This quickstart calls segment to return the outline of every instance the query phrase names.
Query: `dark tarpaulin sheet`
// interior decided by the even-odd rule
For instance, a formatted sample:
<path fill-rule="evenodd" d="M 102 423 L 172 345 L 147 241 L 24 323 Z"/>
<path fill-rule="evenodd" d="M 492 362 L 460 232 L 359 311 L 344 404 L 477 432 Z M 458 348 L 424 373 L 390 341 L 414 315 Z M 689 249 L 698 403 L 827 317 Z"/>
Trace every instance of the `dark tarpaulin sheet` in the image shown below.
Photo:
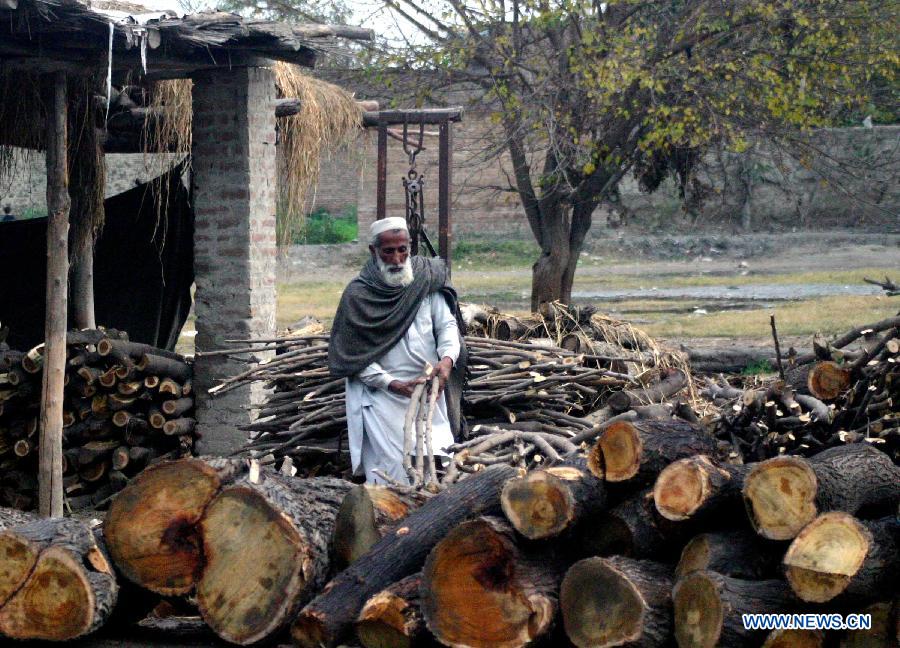
<path fill-rule="evenodd" d="M 191 306 L 190 288 L 193 282 L 193 218 L 188 193 L 180 180 L 184 167 L 180 165 L 162 177 L 169 187 L 168 208 L 158 221 L 157 212 L 146 184 L 105 200 L 106 220 L 95 250 L 95 313 L 98 325 L 127 331 L 131 340 L 169 349 L 174 348 Z M 0 223 L 0 325 L 9 327 L 8 343 L 11 347 L 24 350 L 42 342 L 44 337 L 46 266 L 46 218 Z"/>

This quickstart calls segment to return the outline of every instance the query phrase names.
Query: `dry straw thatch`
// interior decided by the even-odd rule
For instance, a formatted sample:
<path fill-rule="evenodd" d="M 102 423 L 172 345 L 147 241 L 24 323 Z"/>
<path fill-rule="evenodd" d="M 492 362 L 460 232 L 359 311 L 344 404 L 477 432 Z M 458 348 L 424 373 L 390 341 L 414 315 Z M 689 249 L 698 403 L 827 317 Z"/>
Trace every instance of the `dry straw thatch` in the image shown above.
<path fill-rule="evenodd" d="M 278 98 L 299 98 L 301 107 L 299 114 L 279 119 L 278 243 L 287 244 L 304 221 L 311 191 L 318 181 L 321 158 L 349 143 L 360 127 L 361 112 L 352 95 L 338 87 L 304 74 L 299 66 L 278 62 L 273 67 Z M 188 78 L 153 82 L 148 85 L 151 113 L 162 114 L 162 119 L 148 120 L 141 139 L 147 167 L 160 175 L 191 151 L 192 108 L 191 97 L 192 83 Z M 44 122 L 39 79 L 24 83 L 22 75 L 0 74 L 0 177 L 8 176 L 13 170 L 10 146 L 38 149 L 43 147 Z M 157 193 L 158 204 L 165 206 L 166 197 Z"/>
<path fill-rule="evenodd" d="M 361 112 L 352 95 L 341 88 L 304 74 L 299 66 L 278 62 L 273 67 L 278 98 L 296 98 L 300 100 L 300 113 L 278 119 L 278 206 L 277 239 L 280 245 L 288 244 L 304 221 L 311 190 L 318 181 L 321 158 L 349 143 L 361 124 Z M 143 138 L 145 153 L 155 153 L 165 151 L 189 152 L 191 139 L 191 80 L 174 80 L 155 83 L 150 90 L 152 107 L 163 110 L 166 119 L 148 124 Z"/>

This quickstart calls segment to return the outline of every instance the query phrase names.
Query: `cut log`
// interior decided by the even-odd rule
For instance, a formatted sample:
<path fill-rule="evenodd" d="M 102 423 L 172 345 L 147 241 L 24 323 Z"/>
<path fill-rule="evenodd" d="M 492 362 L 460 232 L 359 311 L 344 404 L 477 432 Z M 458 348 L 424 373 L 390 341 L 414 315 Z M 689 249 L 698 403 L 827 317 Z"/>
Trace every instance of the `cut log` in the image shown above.
<path fill-rule="evenodd" d="M 164 357 L 155 353 L 144 353 L 137 365 L 137 369 L 145 373 L 168 377 L 178 381 L 183 381 L 191 377 L 192 371 L 190 365 L 182 361 L 175 359 Z"/>
<path fill-rule="evenodd" d="M 356 634 L 365 648 L 420 648 L 436 645 L 432 635 L 427 629 L 421 608 L 420 593 L 421 574 L 418 573 L 407 577 L 383 590 L 368 600 L 364 606 L 356 623 Z"/>
<path fill-rule="evenodd" d="M 691 572 L 677 581 L 672 593 L 674 613 L 675 637 L 680 648 L 713 648 L 717 646 L 736 647 L 758 645 L 761 640 L 758 632 L 745 629 L 742 620 L 742 613 L 786 613 L 797 608 L 797 602 L 786 583 L 780 580 L 748 581 L 731 578 L 708 570 Z"/>
<path fill-rule="evenodd" d="M 324 478 L 306 480 L 285 478 L 274 472 L 264 471 L 254 483 L 252 476 L 226 487 L 210 502 L 200 521 L 199 531 L 203 542 L 203 559 L 202 574 L 197 584 L 197 606 L 204 620 L 222 639 L 240 645 L 248 645 L 269 637 L 287 624 L 306 601 L 325 584 L 329 563 L 328 542 L 331 537 L 337 510 L 351 484 L 340 479 Z"/>
<path fill-rule="evenodd" d="M 769 349 L 757 347 L 742 347 L 688 348 L 682 346 L 681 350 L 687 354 L 692 370 L 698 374 L 741 373 L 749 366 L 759 366 L 766 362 L 770 367 L 775 367 L 776 361 L 774 354 Z"/>
<path fill-rule="evenodd" d="M 761 580 L 778 577 L 783 548 L 774 543 L 767 543 L 750 531 L 729 531 L 716 533 L 704 533 L 692 538 L 684 548 L 675 571 L 676 577 L 681 577 L 693 571 L 708 570 L 728 576 L 750 580 Z"/>
<path fill-rule="evenodd" d="M 823 632 L 814 630 L 806 630 L 793 629 L 789 630 L 774 630 L 770 632 L 761 648 L 822 648 L 825 641 L 825 636 Z"/>
<path fill-rule="evenodd" d="M 584 529 L 582 544 L 584 550 L 600 555 L 612 555 L 616 554 L 636 558 L 664 559 L 677 557 L 690 533 L 690 525 L 682 522 L 673 522 L 662 517 L 657 511 L 653 501 L 652 490 L 648 489 L 635 495 L 600 515 L 590 529 Z"/>
<path fill-rule="evenodd" d="M 645 388 L 640 389 L 624 390 L 612 393 L 608 398 L 606 403 L 614 413 L 620 413 L 637 406 L 661 402 L 669 398 L 688 385 L 687 376 L 681 370 L 671 370 L 668 375 L 658 382 Z"/>
<path fill-rule="evenodd" d="M 749 466 L 726 464 L 718 462 L 705 455 L 697 455 L 692 457 L 678 460 L 666 466 L 659 475 L 654 486 L 653 493 L 655 505 L 661 515 L 670 520 L 679 521 L 711 514 L 728 507 L 739 508 L 741 501 L 741 491 L 745 477 L 749 470 Z"/>
<path fill-rule="evenodd" d="M 665 420 L 615 421 L 603 431 L 588 455 L 588 466 L 594 475 L 611 482 L 633 480 L 637 483 L 648 483 L 655 479 L 664 468 L 673 461 L 698 454 L 712 454 L 715 450 L 715 441 L 702 427 L 679 419 Z"/>
<path fill-rule="evenodd" d="M 422 570 L 422 610 L 429 629 L 443 645 L 494 648 L 515 648 L 524 646 L 547 632 L 557 611 L 557 593 L 563 573 L 562 566 L 545 553 L 528 554 L 517 546 L 515 533 L 506 520 L 493 517 L 482 517 L 459 525 L 451 531 L 431 551 Z"/>
<path fill-rule="evenodd" d="M 321 645 L 332 646 L 349 634 L 363 604 L 372 596 L 398 580 L 420 570 L 428 552 L 460 522 L 480 515 L 500 513 L 499 495 L 503 484 L 515 474 L 515 470 L 507 466 L 495 466 L 481 471 L 452 485 L 432 498 L 407 517 L 402 525 L 376 543 L 372 549 L 331 581 L 327 589 L 304 608 L 292 626 L 291 633 L 295 642 L 303 647 L 317 648 Z"/>
<path fill-rule="evenodd" d="M 0 610 L 0 634 L 11 638 L 61 641 L 73 639 L 91 633 L 102 625 L 108 617 L 115 603 L 118 590 L 114 574 L 101 545 L 86 524 L 75 519 L 54 518 L 35 521 L 0 532 L 0 596 L 3 604 Z"/>
<path fill-rule="evenodd" d="M 501 504 L 505 515 L 514 528 L 526 538 L 539 539 L 553 537 L 572 527 L 580 520 L 591 517 L 605 508 L 606 494 L 603 482 L 592 474 L 587 468 L 585 459 L 580 457 L 562 465 L 528 473 L 524 477 L 512 479 L 505 484 L 501 496 Z"/>
<path fill-rule="evenodd" d="M 900 595 L 893 601 L 883 601 L 870 605 L 863 609 L 861 613 L 871 615 L 871 628 L 864 630 L 848 630 L 841 639 L 839 648 L 896 648 L 900 643 Z"/>
<path fill-rule="evenodd" d="M 823 361 L 810 365 L 806 365 L 798 367 L 789 372 L 788 381 L 794 389 L 803 394 L 807 393 L 821 400 L 827 401 L 837 399 L 851 384 L 851 371 L 847 368 L 830 361 Z"/>
<path fill-rule="evenodd" d="M 792 456 L 777 457 L 754 465 L 745 479 L 743 495 L 750 520 L 757 532 L 765 538 L 776 540 L 792 539 L 821 512 L 836 510 L 854 514 L 864 507 L 879 505 L 895 508 L 900 500 L 900 467 L 894 465 L 887 455 L 865 444 L 855 444 L 828 449 L 808 459 Z"/>
<path fill-rule="evenodd" d="M 821 603 L 829 601 L 842 594 L 855 600 L 863 599 L 876 600 L 896 592 L 900 571 L 900 521 L 895 515 L 875 521 L 860 521 L 846 513 L 835 511 L 821 515 L 803 529 L 792 542 L 783 560 L 787 580 L 798 597 L 805 601 Z"/>
<path fill-rule="evenodd" d="M 166 435 L 173 436 L 180 436 L 190 434 L 194 430 L 196 423 L 195 419 L 191 418 L 180 418 L 166 421 L 163 425 L 163 430 Z"/>
<path fill-rule="evenodd" d="M 369 485 L 355 485 L 344 497 L 337 514 L 332 541 L 332 554 L 333 568 L 342 569 L 364 554 L 404 517 L 417 508 L 425 501 L 426 496 L 416 493 L 407 493 L 390 487 Z"/>
<path fill-rule="evenodd" d="M 575 563 L 567 572 L 560 589 L 560 605 L 566 634 L 575 646 L 582 648 L 602 648 L 625 645 L 652 648 L 672 645 L 672 599 L 673 574 L 670 566 L 648 561 L 638 561 L 616 556 L 611 558 L 588 558 Z"/>
<path fill-rule="evenodd" d="M 105 536 L 110 555 L 121 573 L 134 583 L 163 595 L 187 594 L 193 588 L 202 567 L 202 550 L 198 527 L 201 515 L 222 486 L 246 471 L 243 461 L 220 459 L 183 459 L 150 467 L 135 478 L 113 500 L 105 522 Z"/>
<path fill-rule="evenodd" d="M 193 398 L 180 398 L 162 402 L 163 403 L 159 406 L 164 414 L 171 417 L 179 417 L 193 407 L 194 403 Z"/>

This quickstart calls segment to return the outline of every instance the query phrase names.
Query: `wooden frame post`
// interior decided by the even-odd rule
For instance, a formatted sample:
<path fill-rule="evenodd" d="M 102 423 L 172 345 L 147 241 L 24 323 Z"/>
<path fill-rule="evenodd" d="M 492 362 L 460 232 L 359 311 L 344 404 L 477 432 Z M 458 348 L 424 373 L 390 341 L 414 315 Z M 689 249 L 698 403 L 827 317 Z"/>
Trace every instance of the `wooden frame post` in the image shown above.
<path fill-rule="evenodd" d="M 58 517 L 63 515 L 62 451 L 63 399 L 67 318 L 69 200 L 67 162 L 67 97 L 65 72 L 56 72 L 50 76 L 47 96 L 52 98 L 47 107 L 46 136 L 47 201 L 48 208 L 46 313 L 39 453 L 39 511 L 42 516 Z"/>

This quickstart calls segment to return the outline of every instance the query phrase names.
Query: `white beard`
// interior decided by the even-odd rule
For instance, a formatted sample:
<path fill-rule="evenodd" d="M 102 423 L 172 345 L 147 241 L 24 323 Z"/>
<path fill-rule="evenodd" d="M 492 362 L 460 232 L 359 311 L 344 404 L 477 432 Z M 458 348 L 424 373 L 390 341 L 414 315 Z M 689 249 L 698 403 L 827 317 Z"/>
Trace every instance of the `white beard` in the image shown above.
<path fill-rule="evenodd" d="M 385 283 L 389 286 L 394 287 L 406 287 L 413 281 L 413 271 L 411 261 L 411 257 L 407 257 L 405 264 L 397 266 L 384 263 L 380 258 L 376 257 L 377 266 Z M 395 268 L 402 268 L 401 272 L 391 272 Z"/>

